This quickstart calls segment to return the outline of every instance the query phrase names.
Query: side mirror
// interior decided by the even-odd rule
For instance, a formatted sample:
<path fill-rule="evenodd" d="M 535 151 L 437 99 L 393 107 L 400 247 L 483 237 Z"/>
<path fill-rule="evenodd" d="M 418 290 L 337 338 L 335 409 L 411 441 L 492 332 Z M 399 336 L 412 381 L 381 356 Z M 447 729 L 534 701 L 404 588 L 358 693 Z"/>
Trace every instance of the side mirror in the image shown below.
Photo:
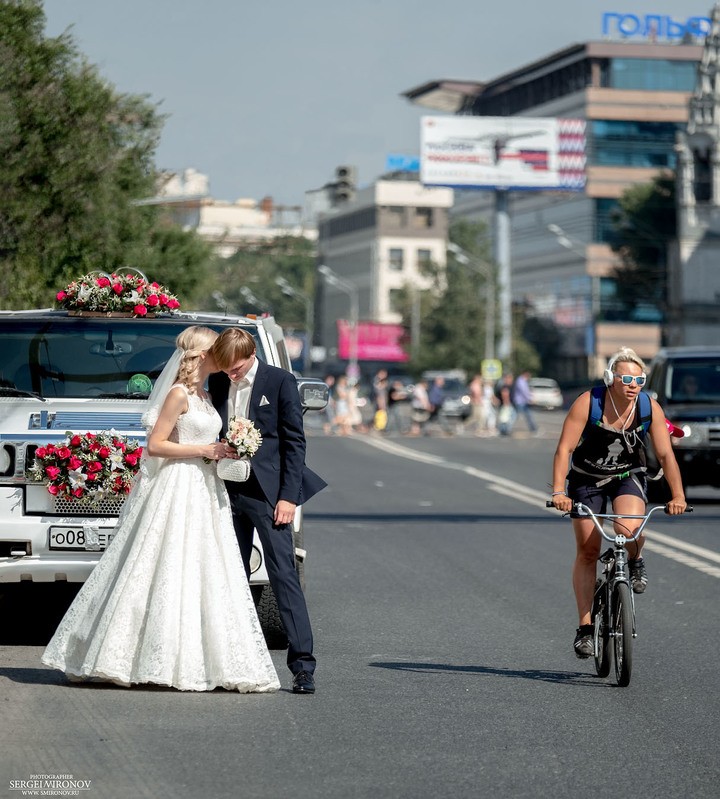
<path fill-rule="evenodd" d="M 322 410 L 327 406 L 329 399 L 329 388 L 325 382 L 320 379 L 314 378 L 298 378 L 297 382 L 301 403 L 304 411 L 311 410 Z"/>

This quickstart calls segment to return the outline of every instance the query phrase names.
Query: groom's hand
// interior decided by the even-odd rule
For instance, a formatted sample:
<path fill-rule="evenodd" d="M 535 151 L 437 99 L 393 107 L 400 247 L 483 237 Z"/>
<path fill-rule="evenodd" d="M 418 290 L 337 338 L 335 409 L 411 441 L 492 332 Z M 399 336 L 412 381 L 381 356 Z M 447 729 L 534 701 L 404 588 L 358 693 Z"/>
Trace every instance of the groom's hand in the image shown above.
<path fill-rule="evenodd" d="M 295 504 L 285 500 L 279 500 L 275 508 L 274 517 L 274 524 L 277 526 L 288 524 L 293 521 L 295 512 L 296 505 Z"/>

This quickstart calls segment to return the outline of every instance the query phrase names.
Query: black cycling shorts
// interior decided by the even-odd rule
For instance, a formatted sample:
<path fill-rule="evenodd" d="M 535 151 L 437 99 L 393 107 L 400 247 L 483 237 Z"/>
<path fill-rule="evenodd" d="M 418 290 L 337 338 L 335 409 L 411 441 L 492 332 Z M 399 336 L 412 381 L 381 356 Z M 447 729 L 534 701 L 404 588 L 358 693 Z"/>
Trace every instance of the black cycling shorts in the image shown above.
<path fill-rule="evenodd" d="M 597 479 L 580 473 L 571 471 L 568 477 L 568 496 L 575 502 L 581 502 L 589 508 L 597 515 L 607 512 L 607 503 L 622 495 L 628 495 L 637 496 L 647 503 L 647 478 L 644 472 L 635 473 L 623 478 L 614 478 L 601 486 L 597 486 Z M 570 514 L 572 518 L 579 518 L 575 512 Z"/>

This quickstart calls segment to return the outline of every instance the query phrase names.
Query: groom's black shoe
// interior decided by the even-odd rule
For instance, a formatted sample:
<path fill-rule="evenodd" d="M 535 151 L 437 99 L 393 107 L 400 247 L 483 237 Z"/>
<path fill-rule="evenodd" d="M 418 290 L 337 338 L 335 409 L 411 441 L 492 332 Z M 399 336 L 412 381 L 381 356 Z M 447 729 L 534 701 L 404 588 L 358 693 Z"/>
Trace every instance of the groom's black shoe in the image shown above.
<path fill-rule="evenodd" d="M 313 675 L 309 672 L 305 671 L 301 671 L 295 675 L 293 682 L 293 693 L 302 694 L 313 694 L 315 691 L 315 684 Z"/>

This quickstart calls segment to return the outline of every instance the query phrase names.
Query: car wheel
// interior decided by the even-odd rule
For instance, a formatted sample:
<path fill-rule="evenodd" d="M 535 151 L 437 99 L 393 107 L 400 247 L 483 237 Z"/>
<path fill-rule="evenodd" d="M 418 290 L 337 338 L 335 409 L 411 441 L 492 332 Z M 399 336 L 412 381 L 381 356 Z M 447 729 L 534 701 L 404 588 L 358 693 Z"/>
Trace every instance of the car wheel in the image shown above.
<path fill-rule="evenodd" d="M 288 645 L 288 640 L 280 616 L 276 598 L 270 585 L 268 584 L 261 587 L 259 597 L 256 601 L 257 612 L 268 649 L 285 649 Z"/>

